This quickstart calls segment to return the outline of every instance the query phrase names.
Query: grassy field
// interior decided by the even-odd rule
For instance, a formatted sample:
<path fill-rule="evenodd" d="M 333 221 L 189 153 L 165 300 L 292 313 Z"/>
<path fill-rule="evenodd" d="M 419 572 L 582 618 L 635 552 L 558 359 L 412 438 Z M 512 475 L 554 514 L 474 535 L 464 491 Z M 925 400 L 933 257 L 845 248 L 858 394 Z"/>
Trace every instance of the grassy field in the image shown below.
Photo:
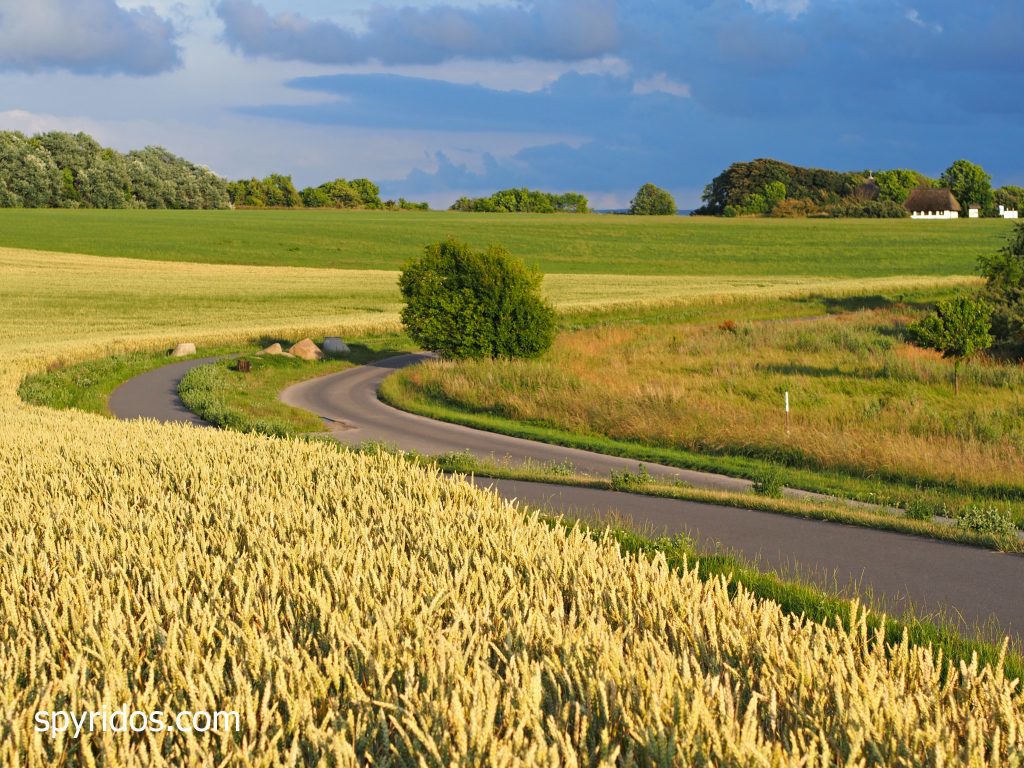
<path fill-rule="evenodd" d="M 391 457 L 340 452 L 335 446 L 140 422 L 122 423 L 82 412 L 41 409 L 21 403 L 15 392 L 24 375 L 63 361 L 165 347 L 183 336 L 208 346 L 329 332 L 350 336 L 395 329 L 390 283 L 361 274 L 164 264 L 0 251 L 0 502 L 0 588 L 7 597 L 0 606 L 0 764 L 11 765 L 411 764 L 541 765 L 780 764 L 847 762 L 876 765 L 1005 764 L 1024 750 L 1024 704 L 1018 682 L 1007 678 L 999 665 L 947 665 L 930 649 L 870 632 L 866 617 L 853 608 L 846 626 L 815 624 L 722 579 L 702 580 L 682 556 L 547 524 L 483 491 Z M 156 734 L 53 738 L 33 732 L 33 715 L 40 710 L 117 708 L 123 702 L 142 710 L 220 709 L 240 712 L 242 731 L 215 736 Z"/>
<path fill-rule="evenodd" d="M 763 321 L 737 320 L 730 307 L 719 307 L 696 322 L 673 322 L 668 316 L 627 325 L 597 325 L 561 334 L 552 351 L 537 361 L 437 362 L 404 371 L 383 385 L 388 400 L 419 410 L 432 406 L 487 418 L 487 427 L 524 434 L 519 425 L 533 428 L 539 437 L 561 442 L 559 435 L 575 436 L 607 451 L 607 442 L 667 449 L 663 457 L 690 465 L 689 454 L 703 454 L 706 466 L 736 473 L 731 458 L 772 461 L 794 469 L 786 478 L 792 485 L 842 493 L 841 476 L 855 477 L 845 490 L 859 498 L 914 506 L 914 511 L 955 515 L 975 501 L 996 504 L 1024 520 L 1024 368 L 979 359 L 965 365 L 963 394 L 956 398 L 951 385 L 952 364 L 905 342 L 905 326 L 924 312 L 919 304 L 899 304 L 826 319 Z M 788 390 L 793 409 L 788 429 L 784 414 L 783 397 Z M 755 464 L 739 470 L 749 475 Z"/>
<path fill-rule="evenodd" d="M 396 270 L 427 243 L 454 235 L 479 247 L 498 242 L 547 273 L 707 276 L 822 276 L 855 277 L 974 274 L 977 257 L 1001 247 L 1013 225 L 1003 221 L 918 222 L 906 220 L 723 220 L 708 218 L 551 215 L 466 214 L 443 212 L 238 211 L 158 211 L 0 210 L 0 246 L 179 262 Z"/>

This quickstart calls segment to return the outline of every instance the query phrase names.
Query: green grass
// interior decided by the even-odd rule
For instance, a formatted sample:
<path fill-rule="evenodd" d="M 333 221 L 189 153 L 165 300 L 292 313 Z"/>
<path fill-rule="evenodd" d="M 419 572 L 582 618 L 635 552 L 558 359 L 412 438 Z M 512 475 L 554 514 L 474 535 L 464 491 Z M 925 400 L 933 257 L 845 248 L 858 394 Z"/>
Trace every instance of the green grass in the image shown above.
<path fill-rule="evenodd" d="M 498 242 L 548 273 L 713 276 L 839 276 L 846 277 L 974 274 L 977 256 L 997 250 L 1007 239 L 1013 223 L 994 220 L 932 223 L 903 220 L 724 220 L 707 218 L 552 215 L 466 214 L 446 212 L 278 211 L 129 211 L 8 209 L 0 211 L 0 246 L 155 260 L 211 263 L 396 270 L 427 243 L 453 235 L 480 246 Z"/>
<path fill-rule="evenodd" d="M 75 409 L 109 416 L 108 402 L 110 394 L 122 383 L 145 372 L 171 363 L 194 358 L 226 353 L 234 350 L 220 349 L 205 349 L 196 355 L 186 358 L 170 358 L 166 350 L 156 351 L 139 351 L 92 360 L 66 366 L 54 366 L 49 370 L 29 375 L 21 382 L 18 392 L 21 399 L 31 404 L 62 410 Z"/>
<path fill-rule="evenodd" d="M 336 372 L 376 360 L 414 350 L 414 346 L 406 336 L 396 334 L 387 336 L 347 341 L 352 352 L 342 358 L 307 361 L 279 356 L 245 356 L 252 366 L 249 372 L 238 372 L 235 360 L 226 360 L 192 369 L 180 382 L 179 394 L 184 404 L 196 414 L 215 425 L 243 432 L 253 432 L 276 436 L 291 436 L 325 431 L 324 425 L 319 417 L 307 411 L 287 406 L 278 399 L 279 392 L 293 383 Z"/>

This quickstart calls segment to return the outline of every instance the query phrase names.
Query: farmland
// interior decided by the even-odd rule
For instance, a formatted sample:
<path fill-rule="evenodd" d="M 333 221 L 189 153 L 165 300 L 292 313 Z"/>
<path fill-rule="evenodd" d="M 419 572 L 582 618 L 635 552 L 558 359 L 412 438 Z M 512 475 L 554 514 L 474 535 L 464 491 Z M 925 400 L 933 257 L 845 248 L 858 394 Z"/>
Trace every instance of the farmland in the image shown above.
<path fill-rule="evenodd" d="M 849 631 L 800 619 L 723 582 L 669 569 L 663 556 L 623 555 L 613 540 L 550 527 L 493 496 L 388 455 L 354 455 L 323 444 L 110 420 L 92 414 L 46 410 L 21 403 L 14 392 L 23 375 L 55 363 L 164 347 L 185 337 L 205 344 L 245 344 L 266 337 L 396 331 L 398 301 L 393 272 L 198 264 L 4 250 L 0 252 L 0 320 L 5 328 L 0 371 L 0 526 L 2 605 L 0 705 L 7 728 L 0 742 L 0 763 L 194 765 L 228 762 L 355 765 L 370 755 L 378 765 L 401 764 L 424 754 L 433 762 L 501 765 L 578 764 L 829 762 L 837 754 L 870 764 L 989 763 L 1024 750 L 1021 693 L 997 668 L 947 667 L 929 649 L 898 643 L 887 648 L 856 619 Z M 904 289 L 914 281 L 759 275 L 724 278 L 623 276 L 599 278 L 559 276 L 545 290 L 562 309 L 625 312 L 681 300 L 712 305 L 732 289 L 749 297 L 772 298 L 832 290 L 856 292 Z M 115 707 L 124 701 L 146 709 L 236 709 L 243 717 L 241 733 L 208 738 L 96 735 L 74 741 L 33 735 L 32 714 L 41 709 Z M 916 286 L 959 284 L 925 277 Z"/>
<path fill-rule="evenodd" d="M 758 277 L 783 276 L 863 278 L 902 275 L 972 275 L 978 255 L 996 250 L 1007 238 L 1011 224 L 997 220 L 944 222 L 938 226 L 905 220 L 723 220 L 704 218 L 554 215 L 458 214 L 443 212 L 231 211 L 174 211 L 16 210 L 0 210 L 0 246 L 164 261 L 351 269 L 397 270 L 426 243 L 454 236 L 481 247 L 496 242 L 548 273 Z"/>

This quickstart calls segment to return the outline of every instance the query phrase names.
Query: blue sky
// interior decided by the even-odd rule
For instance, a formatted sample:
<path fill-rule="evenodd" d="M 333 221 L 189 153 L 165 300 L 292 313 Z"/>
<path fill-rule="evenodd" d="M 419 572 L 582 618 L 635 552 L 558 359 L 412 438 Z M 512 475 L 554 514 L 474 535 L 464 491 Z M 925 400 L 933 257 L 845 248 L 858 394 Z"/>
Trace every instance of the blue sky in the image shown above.
<path fill-rule="evenodd" d="M 341 176 L 379 179 L 385 193 L 445 205 L 459 195 L 487 193 L 511 185 L 586 192 L 601 207 L 620 207 L 647 180 L 671 189 L 686 208 L 697 204 L 702 186 L 730 162 L 768 156 L 799 164 L 840 169 L 912 167 L 935 176 L 960 156 L 982 163 L 999 184 L 1024 184 L 1024 9 L 1018 0 L 508 0 L 501 2 L 316 0 L 0 0 L 0 130 L 85 130 L 121 150 L 158 143 L 231 177 L 290 172 L 300 186 Z"/>

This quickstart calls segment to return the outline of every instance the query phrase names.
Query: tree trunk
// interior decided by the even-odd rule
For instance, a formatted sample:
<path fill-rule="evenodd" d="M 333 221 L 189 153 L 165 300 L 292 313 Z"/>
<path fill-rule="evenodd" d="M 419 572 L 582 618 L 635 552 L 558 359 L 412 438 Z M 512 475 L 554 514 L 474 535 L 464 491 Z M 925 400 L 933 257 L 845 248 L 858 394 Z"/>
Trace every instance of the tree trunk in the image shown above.
<path fill-rule="evenodd" d="M 959 396 L 959 373 L 960 361 L 956 360 L 954 363 L 954 386 L 955 396 Z"/>

